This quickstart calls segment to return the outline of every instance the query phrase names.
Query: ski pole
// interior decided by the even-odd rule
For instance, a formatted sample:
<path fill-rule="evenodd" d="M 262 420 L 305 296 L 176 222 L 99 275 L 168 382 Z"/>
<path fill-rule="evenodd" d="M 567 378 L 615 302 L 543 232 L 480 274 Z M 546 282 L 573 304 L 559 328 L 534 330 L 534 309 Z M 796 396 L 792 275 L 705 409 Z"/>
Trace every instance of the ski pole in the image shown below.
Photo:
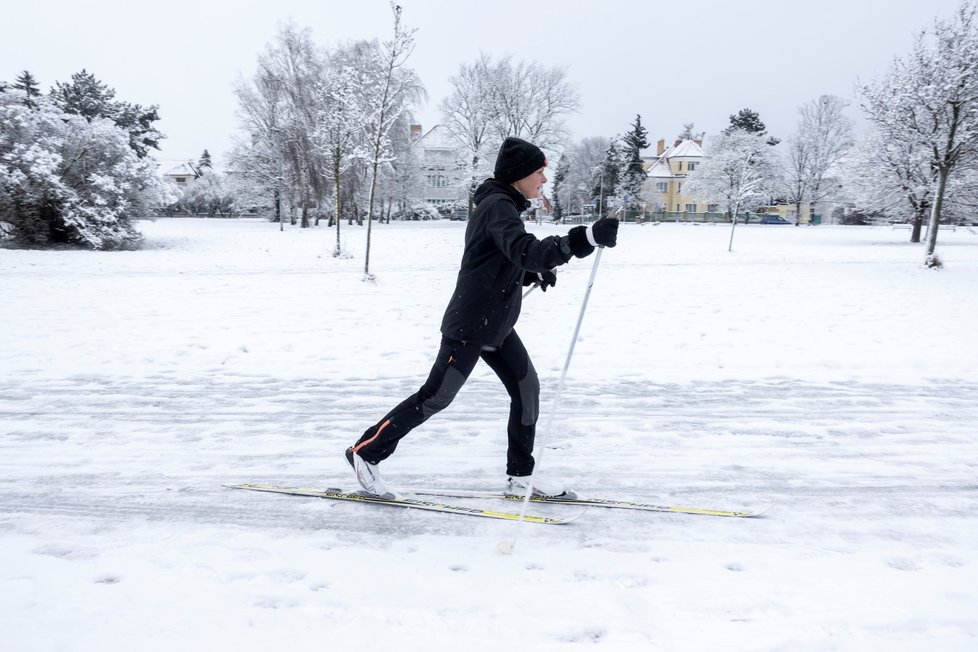
<path fill-rule="evenodd" d="M 561 396 L 564 384 L 582 324 L 584 316 L 596 275 L 602 252 L 605 247 L 598 247 L 590 276 L 571 342 L 559 380 L 556 392 L 543 433 L 543 437 L 538 437 L 536 441 L 539 452 L 536 459 L 536 467 L 539 467 L 544 449 L 544 443 L 549 437 Z M 527 509 L 533 489 L 533 475 L 529 479 L 526 493 L 523 499 L 517 523 L 517 530 L 512 541 L 502 541 L 497 547 L 503 554 L 512 554 L 521 528 L 520 524 L 524 523 Z"/>

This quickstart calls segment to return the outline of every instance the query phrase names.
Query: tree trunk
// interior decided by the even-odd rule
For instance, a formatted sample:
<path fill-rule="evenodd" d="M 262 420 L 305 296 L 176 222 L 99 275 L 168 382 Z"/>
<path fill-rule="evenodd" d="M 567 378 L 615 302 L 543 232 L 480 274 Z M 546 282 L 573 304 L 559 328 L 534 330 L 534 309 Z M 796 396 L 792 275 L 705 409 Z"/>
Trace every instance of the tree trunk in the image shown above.
<path fill-rule="evenodd" d="M 734 237 L 734 233 L 737 222 L 737 219 L 739 211 L 739 201 L 735 206 L 732 213 L 731 228 L 730 238 L 728 248 L 728 252 L 732 252 L 732 246 Z"/>
<path fill-rule="evenodd" d="M 926 205 L 922 205 L 917 207 L 912 221 L 912 225 L 910 243 L 920 243 L 925 212 L 926 210 Z"/>
<path fill-rule="evenodd" d="M 334 257 L 340 256 L 341 252 L 340 227 L 341 217 L 341 199 L 340 176 L 340 159 L 334 156 L 333 166 L 334 178 L 334 183 L 335 205 L 334 209 L 336 230 L 336 241 Z"/>
<path fill-rule="evenodd" d="M 949 169 L 942 165 L 938 170 L 938 174 L 937 187 L 931 211 L 928 227 L 925 263 L 928 267 L 940 267 L 939 259 L 935 256 L 938 228 L 946 185 L 949 174 Z"/>

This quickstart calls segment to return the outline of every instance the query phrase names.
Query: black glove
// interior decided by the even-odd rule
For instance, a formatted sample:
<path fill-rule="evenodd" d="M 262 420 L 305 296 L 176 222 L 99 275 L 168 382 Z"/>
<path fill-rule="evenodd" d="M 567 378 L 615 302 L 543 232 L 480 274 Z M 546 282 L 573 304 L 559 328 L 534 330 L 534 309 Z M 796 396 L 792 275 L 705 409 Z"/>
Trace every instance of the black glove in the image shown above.
<path fill-rule="evenodd" d="M 560 246 L 564 259 L 569 261 L 572 256 L 583 258 L 591 254 L 596 246 L 602 246 L 615 247 L 617 239 L 618 218 L 606 217 L 600 219 L 588 226 L 578 226 L 571 229 L 567 236 L 561 237 Z"/>
<path fill-rule="evenodd" d="M 552 270 L 536 274 L 539 278 L 539 285 L 542 291 L 546 292 L 547 287 L 555 287 L 557 278 L 556 273 Z"/>
<path fill-rule="evenodd" d="M 555 271 L 552 270 L 541 273 L 527 272 L 524 274 L 523 285 L 525 286 L 535 284 L 539 285 L 541 289 L 545 292 L 548 287 L 552 287 L 556 285 L 556 276 Z"/>
<path fill-rule="evenodd" d="M 615 247 L 617 242 L 617 235 L 619 223 L 619 219 L 612 217 L 604 217 L 591 224 L 589 228 L 590 234 L 589 241 L 593 240 L 592 244 L 598 246 Z"/>

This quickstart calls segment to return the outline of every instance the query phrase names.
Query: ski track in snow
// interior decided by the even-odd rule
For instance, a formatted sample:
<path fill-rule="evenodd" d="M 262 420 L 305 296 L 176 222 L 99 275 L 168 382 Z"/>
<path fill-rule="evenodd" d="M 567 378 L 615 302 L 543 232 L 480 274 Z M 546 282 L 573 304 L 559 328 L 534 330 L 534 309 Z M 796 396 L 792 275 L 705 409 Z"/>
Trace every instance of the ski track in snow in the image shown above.
<path fill-rule="evenodd" d="M 978 423 L 977 384 L 943 383 L 909 386 L 801 383 L 780 379 L 775 382 L 703 382 L 685 386 L 624 382 L 611 387 L 575 383 L 565 388 L 560 413 L 540 464 L 569 481 L 581 494 L 700 506 L 755 507 L 773 503 L 780 514 L 835 514 L 836 526 L 891 511 L 913 518 L 969 518 L 978 506 L 978 460 L 972 424 Z M 243 378 L 230 382 L 154 379 L 136 380 L 92 377 L 0 384 L 0 423 L 5 433 L 1 512 L 67 515 L 112 521 L 124 518 L 375 532 L 390 523 L 402 534 L 421 535 L 432 527 L 463 532 L 472 525 L 443 517 L 265 496 L 243 496 L 220 487 L 221 483 L 259 481 L 318 486 L 352 486 L 341 452 L 363 426 L 376 418 L 385 401 L 350 402 L 349 396 L 396 396 L 412 392 L 411 384 L 391 383 L 381 391 L 371 383 Z M 401 453 L 384 466 L 390 481 L 402 486 L 488 488 L 500 486 L 506 404 L 496 383 L 487 379 L 470 383 L 452 407 L 401 443 Z M 681 529 L 688 517 L 628 515 L 592 509 L 587 518 L 596 523 L 658 518 Z M 159 467 L 182 471 L 167 475 L 128 461 L 175 455 Z M 563 459 L 588 460 L 589 475 L 576 475 Z M 587 540 L 586 530 L 569 534 Z M 701 460 L 723 461 L 705 468 Z M 595 478 L 616 480 L 595 484 Z"/>
<path fill-rule="evenodd" d="M 329 261 L 312 233 L 286 232 L 290 246 L 278 249 L 263 222 L 160 220 L 147 251 L 112 254 L 3 251 L 0 364 L 0 650 L 204 649 L 245 651 L 323 645 L 335 650 L 496 650 L 508 648 L 642 650 L 975 650 L 978 632 L 978 389 L 968 324 L 974 324 L 975 249 L 968 233 L 949 234 L 949 268 L 939 276 L 902 261 L 904 253 L 888 231 L 743 229 L 735 257 L 707 255 L 706 242 L 725 251 L 725 230 L 623 227 L 622 244 L 606 258 L 552 430 L 547 425 L 570 325 L 552 326 L 576 314 L 587 265 L 568 266 L 557 289 L 534 299 L 520 326 L 542 377 L 539 466 L 585 495 L 717 508 L 772 507 L 761 519 L 736 519 L 592 509 L 570 526 L 535 526 L 225 489 L 223 483 L 254 482 L 352 488 L 354 480 L 341 452 L 371 423 L 419 386 L 430 363 L 432 320 L 417 318 L 440 310 L 457 263 L 457 224 L 395 225 L 399 239 L 379 238 L 378 260 L 390 260 L 406 242 L 416 255 L 365 293 L 352 261 Z M 394 487 L 493 489 L 502 485 L 507 401 L 496 378 L 480 366 L 452 405 L 406 438 L 382 470 Z M 565 514 L 575 507 L 533 504 L 534 513 Z M 515 557 L 498 555 L 496 544 L 517 537 Z M 516 511 L 518 503 L 471 501 Z M 776 289 L 758 276 L 780 274 Z"/>

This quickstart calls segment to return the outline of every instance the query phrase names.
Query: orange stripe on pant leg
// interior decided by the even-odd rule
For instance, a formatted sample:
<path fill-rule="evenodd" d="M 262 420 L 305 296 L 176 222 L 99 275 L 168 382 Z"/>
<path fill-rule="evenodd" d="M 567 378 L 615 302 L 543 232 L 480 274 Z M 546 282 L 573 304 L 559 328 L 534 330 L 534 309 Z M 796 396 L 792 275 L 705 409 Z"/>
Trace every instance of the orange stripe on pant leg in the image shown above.
<path fill-rule="evenodd" d="M 390 419 L 384 421 L 373 436 L 367 440 L 364 441 L 354 447 L 353 452 L 356 453 L 363 447 L 373 442 L 390 423 Z"/>

